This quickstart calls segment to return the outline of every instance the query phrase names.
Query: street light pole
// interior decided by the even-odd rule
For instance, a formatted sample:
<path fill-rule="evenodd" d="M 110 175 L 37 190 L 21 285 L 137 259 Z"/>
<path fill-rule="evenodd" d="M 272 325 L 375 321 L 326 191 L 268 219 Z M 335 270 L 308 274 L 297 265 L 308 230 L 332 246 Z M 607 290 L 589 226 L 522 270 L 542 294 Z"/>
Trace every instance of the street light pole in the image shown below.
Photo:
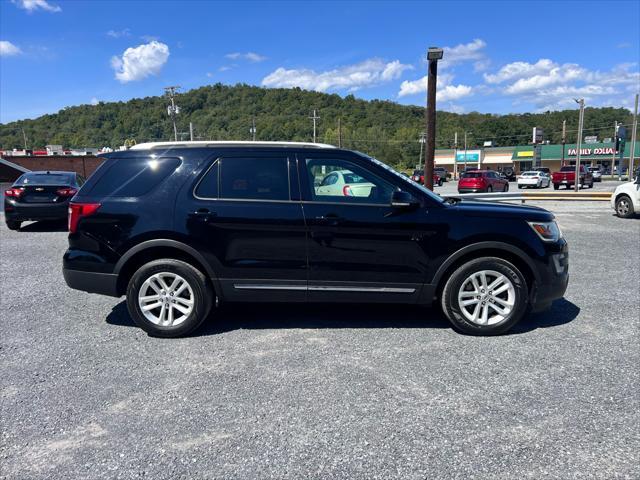
<path fill-rule="evenodd" d="M 628 180 L 632 182 L 634 171 L 633 172 L 634 165 L 634 160 L 636 137 L 636 133 L 638 125 L 638 108 L 639 96 L 637 93 L 635 96 L 635 105 L 633 119 L 631 139 L 631 144 L 629 158 L 629 171 Z"/>
<path fill-rule="evenodd" d="M 584 114 L 584 99 L 574 99 L 580 106 L 579 116 L 578 135 L 577 141 L 576 162 L 574 185 L 575 192 L 579 191 L 581 150 L 582 137 Z"/>
<path fill-rule="evenodd" d="M 428 189 L 433 190 L 433 177 L 435 150 L 436 112 L 436 94 L 437 72 L 437 61 L 443 58 L 443 49 L 435 47 L 430 47 L 427 52 L 428 68 L 427 95 L 426 122 L 426 146 L 424 172 L 424 179 L 425 185 Z"/>

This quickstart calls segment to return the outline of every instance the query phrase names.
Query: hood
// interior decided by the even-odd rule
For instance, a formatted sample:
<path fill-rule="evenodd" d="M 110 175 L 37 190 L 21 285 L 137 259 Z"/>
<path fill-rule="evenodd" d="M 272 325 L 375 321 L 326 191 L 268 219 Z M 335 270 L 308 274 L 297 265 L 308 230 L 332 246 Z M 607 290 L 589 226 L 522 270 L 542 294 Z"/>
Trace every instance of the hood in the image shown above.
<path fill-rule="evenodd" d="M 455 208 L 463 214 L 467 216 L 493 218 L 514 218 L 529 221 L 552 221 L 555 217 L 551 212 L 539 207 L 496 202 L 490 202 L 470 200 L 463 200 L 450 206 Z"/>

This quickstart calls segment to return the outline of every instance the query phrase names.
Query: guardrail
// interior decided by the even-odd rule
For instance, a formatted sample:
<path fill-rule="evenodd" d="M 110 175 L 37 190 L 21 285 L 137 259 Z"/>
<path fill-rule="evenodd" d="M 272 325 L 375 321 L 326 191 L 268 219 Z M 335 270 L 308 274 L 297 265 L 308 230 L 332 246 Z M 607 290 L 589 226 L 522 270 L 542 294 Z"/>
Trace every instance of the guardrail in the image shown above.
<path fill-rule="evenodd" d="M 503 192 L 481 193 L 472 193 L 453 195 L 448 196 L 474 200 L 510 201 L 520 201 L 524 204 L 527 200 L 532 201 L 549 201 L 553 200 L 574 201 L 609 201 L 613 192 L 579 192 L 563 191 L 555 192 Z"/>

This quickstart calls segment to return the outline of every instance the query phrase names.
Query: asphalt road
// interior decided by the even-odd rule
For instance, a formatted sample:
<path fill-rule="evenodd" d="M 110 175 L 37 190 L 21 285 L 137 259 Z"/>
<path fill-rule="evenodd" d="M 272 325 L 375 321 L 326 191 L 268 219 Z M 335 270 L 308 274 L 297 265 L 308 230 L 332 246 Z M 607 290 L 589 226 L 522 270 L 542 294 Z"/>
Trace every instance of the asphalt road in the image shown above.
<path fill-rule="evenodd" d="M 638 478 L 640 444 L 639 431 L 640 221 L 614 218 L 607 202 L 545 204 L 555 210 L 571 249 L 571 279 L 567 295 L 547 312 L 529 316 L 512 334 L 493 338 L 473 338 L 454 333 L 439 311 L 408 307 L 298 306 L 223 307 L 194 337 L 171 340 L 151 338 L 132 325 L 123 301 L 67 289 L 60 274 L 61 256 L 67 243 L 63 225 L 28 223 L 21 232 L 10 232 L 1 221 L 0 414 L 0 479 L 136 478 L 165 479 L 335 478 L 400 479 L 497 478 Z"/>

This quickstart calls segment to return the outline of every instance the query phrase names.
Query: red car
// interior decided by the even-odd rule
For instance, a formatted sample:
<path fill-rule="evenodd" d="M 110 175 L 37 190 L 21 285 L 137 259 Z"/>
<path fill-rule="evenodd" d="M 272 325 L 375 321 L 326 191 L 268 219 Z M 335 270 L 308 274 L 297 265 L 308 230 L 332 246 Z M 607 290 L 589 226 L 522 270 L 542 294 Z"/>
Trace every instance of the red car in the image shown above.
<path fill-rule="evenodd" d="M 472 170 L 463 173 L 458 183 L 458 193 L 473 193 L 496 192 L 501 191 L 506 193 L 509 189 L 509 184 L 507 180 L 500 177 L 498 173 L 488 170 Z"/>
<path fill-rule="evenodd" d="M 411 179 L 418 183 L 422 185 L 424 185 L 424 171 L 420 170 L 414 170 L 413 174 L 411 177 Z M 443 184 L 443 180 L 438 174 L 434 173 L 433 176 L 433 184 L 438 186 L 442 186 Z"/>

